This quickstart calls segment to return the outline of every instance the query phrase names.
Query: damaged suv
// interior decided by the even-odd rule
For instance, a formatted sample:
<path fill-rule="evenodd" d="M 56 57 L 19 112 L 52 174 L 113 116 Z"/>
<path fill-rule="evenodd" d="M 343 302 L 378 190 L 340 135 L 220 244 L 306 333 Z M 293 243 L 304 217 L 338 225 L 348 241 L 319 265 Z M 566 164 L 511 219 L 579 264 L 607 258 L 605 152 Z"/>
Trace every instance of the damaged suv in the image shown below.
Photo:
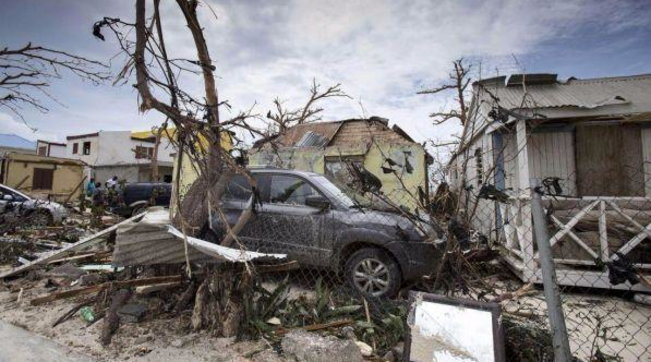
<path fill-rule="evenodd" d="M 284 253 L 303 266 L 331 270 L 342 274 L 348 283 L 364 294 L 378 297 L 395 295 L 403 282 L 413 280 L 430 273 L 439 261 L 443 243 L 431 226 L 422 220 L 399 213 L 370 210 L 361 206 L 323 175 L 302 171 L 275 169 L 252 169 L 251 173 L 257 182 L 257 200 L 254 215 L 238 234 L 238 239 L 248 250 L 269 253 Z M 221 200 L 221 207 L 227 221 L 232 228 L 241 214 L 253 201 L 251 188 L 245 176 L 237 175 L 231 179 Z M 210 223 L 204 226 L 201 237 L 212 242 L 219 242 L 226 231 L 221 217 L 216 211 Z"/>

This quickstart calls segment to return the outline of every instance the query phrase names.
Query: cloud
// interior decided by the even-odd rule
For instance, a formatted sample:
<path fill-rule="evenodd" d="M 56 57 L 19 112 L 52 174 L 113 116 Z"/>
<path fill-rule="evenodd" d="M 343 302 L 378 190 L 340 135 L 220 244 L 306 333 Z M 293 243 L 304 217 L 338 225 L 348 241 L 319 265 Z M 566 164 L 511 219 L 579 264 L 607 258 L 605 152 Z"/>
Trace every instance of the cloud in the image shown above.
<path fill-rule="evenodd" d="M 217 67 L 219 93 L 222 100 L 229 100 L 235 112 L 255 104 L 260 115 L 267 113 L 275 96 L 286 100 L 289 107 L 297 107 L 305 102 L 313 78 L 326 87 L 341 82 L 343 88 L 353 99 L 335 99 L 324 103 L 324 119 L 345 119 L 366 114 L 386 117 L 397 123 L 420 142 L 430 138 L 447 138 L 459 128 L 454 125 L 434 127 L 428 117 L 430 113 L 452 105 L 454 98 L 416 95 L 416 91 L 437 85 L 446 80 L 453 60 L 463 56 L 476 63 L 475 77 L 522 71 L 555 71 L 559 57 L 573 51 L 600 55 L 591 58 L 595 68 L 604 62 L 614 61 L 620 53 L 607 45 L 582 48 L 581 40 L 589 36 L 613 36 L 621 42 L 637 38 L 624 32 L 647 30 L 651 24 L 651 10 L 642 2 L 628 1 L 556 0 L 545 2 L 526 0 L 462 1 L 396 0 L 270 1 L 205 0 L 198 10 L 212 58 Z M 28 113 L 25 118 L 45 132 L 55 133 L 61 136 L 100 129 L 146 129 L 164 118 L 152 111 L 144 115 L 137 112 L 137 95 L 130 82 L 122 87 L 94 87 L 66 78 L 50 90 L 68 107 L 53 107 L 49 114 Z M 167 48 L 172 57 L 196 59 L 196 51 L 183 17 L 174 2 L 161 2 Z M 70 51 L 91 52 L 109 60 L 118 49 L 113 41 L 99 42 L 71 27 L 77 19 L 66 19 L 63 11 L 61 17 L 46 18 L 50 28 L 69 32 L 58 35 L 67 42 L 57 45 Z M 67 6 L 78 9 L 70 13 L 84 20 L 116 15 L 130 22 L 134 15 L 132 2 L 101 3 L 81 6 L 71 0 Z M 12 17 L 20 20 L 0 27 L 3 34 L 22 36 L 39 17 L 24 2 L 18 2 L 24 11 L 15 11 Z M 624 59 L 631 72 L 650 72 L 649 63 L 639 59 Z M 199 95 L 202 89 L 201 77 L 187 77 L 181 84 Z M 571 57 L 566 57 L 565 70 L 584 66 L 571 63 Z M 649 32 L 637 34 L 638 39 Z"/>
<path fill-rule="evenodd" d="M 14 134 L 33 141 L 40 139 L 54 141 L 60 140 L 55 133 L 42 132 L 37 129 L 30 128 L 27 124 L 14 118 L 9 114 L 0 112 L 0 133 L 9 134 Z"/>

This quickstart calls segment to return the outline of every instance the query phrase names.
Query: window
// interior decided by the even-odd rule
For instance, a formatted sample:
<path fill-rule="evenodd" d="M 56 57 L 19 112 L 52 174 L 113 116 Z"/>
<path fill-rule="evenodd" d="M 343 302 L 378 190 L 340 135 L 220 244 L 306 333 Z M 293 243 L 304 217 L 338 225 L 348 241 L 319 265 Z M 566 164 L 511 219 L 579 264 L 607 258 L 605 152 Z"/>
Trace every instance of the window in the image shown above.
<path fill-rule="evenodd" d="M 79 144 L 78 143 L 74 143 L 73 145 L 72 154 L 78 154 L 78 149 Z"/>
<path fill-rule="evenodd" d="M 40 146 L 38 149 L 38 155 L 41 156 L 47 156 L 47 146 Z"/>
<path fill-rule="evenodd" d="M 319 196 L 319 193 L 309 184 L 304 180 L 297 177 L 281 175 L 274 175 L 271 180 L 270 197 L 270 202 L 277 204 L 304 205 L 307 198 L 311 196 Z"/>
<path fill-rule="evenodd" d="M 32 181 L 32 190 L 51 190 L 53 181 L 53 174 L 54 170 L 52 169 L 34 168 L 34 171 Z"/>
<path fill-rule="evenodd" d="M 475 158 L 477 177 L 476 176 L 477 181 L 477 185 L 480 186 L 483 184 L 483 168 L 482 149 L 478 147 L 475 151 Z"/>
<path fill-rule="evenodd" d="M 83 155 L 90 155 L 91 149 L 91 142 L 89 141 L 83 143 Z"/>
<path fill-rule="evenodd" d="M 241 175 L 234 175 L 226 188 L 223 198 L 229 200 L 246 201 L 251 197 L 252 189 L 246 177 Z"/>
<path fill-rule="evenodd" d="M 349 164 L 350 162 L 361 168 L 364 162 L 364 156 L 360 156 L 328 157 L 325 158 L 325 173 L 330 179 L 335 180 L 338 184 L 347 186 L 351 188 L 355 188 L 355 178 L 351 172 Z"/>
<path fill-rule="evenodd" d="M 135 151 L 135 155 L 136 159 L 151 159 L 153 156 L 153 147 L 136 146 Z"/>

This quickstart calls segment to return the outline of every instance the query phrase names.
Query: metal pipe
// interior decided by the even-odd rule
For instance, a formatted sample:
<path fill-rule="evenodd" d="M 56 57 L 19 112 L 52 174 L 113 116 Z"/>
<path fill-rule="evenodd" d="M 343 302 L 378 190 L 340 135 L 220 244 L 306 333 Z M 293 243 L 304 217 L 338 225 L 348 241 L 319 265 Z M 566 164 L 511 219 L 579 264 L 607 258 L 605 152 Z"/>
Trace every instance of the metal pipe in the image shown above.
<path fill-rule="evenodd" d="M 531 191 L 532 197 L 532 210 L 534 234 L 538 248 L 540 267 L 542 271 L 542 275 L 544 290 L 544 294 L 547 305 L 547 309 L 550 325 L 552 329 L 554 349 L 555 361 L 560 362 L 570 362 L 572 358 L 562 305 L 555 269 L 545 215 L 543 209 L 542 200 L 539 187 Z"/>

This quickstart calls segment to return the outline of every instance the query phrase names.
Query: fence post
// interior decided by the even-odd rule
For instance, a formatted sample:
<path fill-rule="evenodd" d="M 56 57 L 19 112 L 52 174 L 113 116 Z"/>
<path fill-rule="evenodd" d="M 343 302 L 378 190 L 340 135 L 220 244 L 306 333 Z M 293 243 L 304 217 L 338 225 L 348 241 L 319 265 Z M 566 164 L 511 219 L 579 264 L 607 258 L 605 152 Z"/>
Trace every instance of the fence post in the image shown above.
<path fill-rule="evenodd" d="M 557 280 L 549 238 L 546 219 L 544 214 L 541 195 L 539 189 L 536 188 L 531 191 L 532 197 L 532 206 L 533 226 L 539 254 L 539 262 L 541 267 L 544 291 L 550 325 L 552 329 L 555 359 L 558 362 L 568 362 L 572 360 L 568 337 Z"/>

